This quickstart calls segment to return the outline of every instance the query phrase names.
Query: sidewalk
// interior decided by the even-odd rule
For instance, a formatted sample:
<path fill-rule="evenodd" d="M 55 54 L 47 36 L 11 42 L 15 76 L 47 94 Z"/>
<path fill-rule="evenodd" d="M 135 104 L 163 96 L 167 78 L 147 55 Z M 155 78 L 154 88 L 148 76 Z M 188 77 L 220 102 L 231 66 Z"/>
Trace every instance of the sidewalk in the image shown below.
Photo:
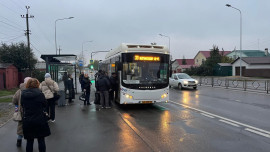
<path fill-rule="evenodd" d="M 0 99 L 3 98 L 11 98 L 15 95 L 6 95 L 8 96 L 4 96 L 0 97 Z"/>
<path fill-rule="evenodd" d="M 51 135 L 46 138 L 46 144 L 48 152 L 80 152 L 97 151 L 101 152 L 112 151 L 149 151 L 149 149 L 143 142 L 134 132 L 123 120 L 118 110 L 114 108 L 110 109 L 100 109 L 93 104 L 94 93 L 91 91 L 90 101 L 93 103 L 89 106 L 82 106 L 83 101 L 78 100 L 79 94 L 77 94 L 74 103 L 69 106 L 61 107 L 56 107 L 56 121 L 53 123 L 49 123 L 51 131 Z M 22 147 L 17 149 L 16 145 L 16 141 L 17 135 L 16 136 L 17 123 L 13 121 L 10 121 L 6 124 L 0 128 L 0 152 L 21 152 L 25 151 L 26 144 L 26 140 L 23 140 Z M 34 151 L 38 151 L 37 142 L 35 139 Z"/>

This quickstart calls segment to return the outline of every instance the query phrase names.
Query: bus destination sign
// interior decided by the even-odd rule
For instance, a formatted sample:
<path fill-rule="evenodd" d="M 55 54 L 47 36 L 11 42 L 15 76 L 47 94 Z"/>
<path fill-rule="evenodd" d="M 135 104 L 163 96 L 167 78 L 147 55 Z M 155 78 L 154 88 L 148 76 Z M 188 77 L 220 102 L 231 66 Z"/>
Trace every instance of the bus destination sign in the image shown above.
<path fill-rule="evenodd" d="M 145 56 L 135 55 L 134 58 L 135 61 L 160 61 L 160 57 L 154 56 Z"/>

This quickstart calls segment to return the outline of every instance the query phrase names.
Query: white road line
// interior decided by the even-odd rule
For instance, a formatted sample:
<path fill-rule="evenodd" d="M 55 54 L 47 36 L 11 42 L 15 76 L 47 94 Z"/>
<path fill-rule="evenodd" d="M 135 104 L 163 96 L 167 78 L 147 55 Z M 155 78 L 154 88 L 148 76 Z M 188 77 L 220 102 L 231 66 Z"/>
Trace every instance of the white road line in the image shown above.
<path fill-rule="evenodd" d="M 225 120 L 238 125 L 253 129 L 254 130 L 264 133 L 268 134 L 270 137 L 270 132 L 259 128 L 257 128 L 253 126 L 248 125 L 243 123 L 232 120 L 221 116 L 217 115 L 201 110 L 195 108 L 179 103 L 169 100 L 169 102 L 182 106 L 186 108 L 191 109 L 195 111 L 197 111 L 201 113 L 204 113 L 217 118 Z"/>
<path fill-rule="evenodd" d="M 215 118 L 214 117 L 207 114 L 201 113 L 201 115 L 211 118 Z"/>
<path fill-rule="evenodd" d="M 220 119 L 219 121 L 220 121 L 227 124 L 237 127 L 241 127 L 238 125 L 225 120 Z"/>
<path fill-rule="evenodd" d="M 252 129 L 246 128 L 245 129 L 245 130 L 251 132 L 265 137 L 270 138 L 270 135 L 269 134 L 265 134 Z"/>

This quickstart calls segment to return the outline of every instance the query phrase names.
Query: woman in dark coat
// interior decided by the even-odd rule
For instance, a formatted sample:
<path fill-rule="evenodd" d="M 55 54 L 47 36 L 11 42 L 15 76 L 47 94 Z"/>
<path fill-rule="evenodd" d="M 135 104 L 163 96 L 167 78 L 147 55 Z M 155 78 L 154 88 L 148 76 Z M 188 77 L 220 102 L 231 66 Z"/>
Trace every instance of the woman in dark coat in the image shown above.
<path fill-rule="evenodd" d="M 83 90 L 85 93 L 85 98 L 84 105 L 87 105 L 85 104 L 90 105 L 91 105 L 89 99 L 90 99 L 90 95 L 91 87 L 92 84 L 89 78 L 88 74 L 84 74 L 84 76 L 82 80 L 82 86 Z"/>
<path fill-rule="evenodd" d="M 51 134 L 50 131 L 45 113 L 44 113 L 46 106 L 46 102 L 47 102 L 44 95 L 39 89 L 39 82 L 37 79 L 31 78 L 33 79 L 29 79 L 26 85 L 26 89 L 22 91 L 21 99 L 21 103 L 24 110 L 23 111 L 23 131 L 24 137 L 27 141 L 26 150 L 26 152 L 31 152 L 33 151 L 33 147 L 34 139 L 37 138 L 38 140 L 38 144 L 39 150 L 40 152 L 44 152 L 46 151 L 45 138 Z"/>

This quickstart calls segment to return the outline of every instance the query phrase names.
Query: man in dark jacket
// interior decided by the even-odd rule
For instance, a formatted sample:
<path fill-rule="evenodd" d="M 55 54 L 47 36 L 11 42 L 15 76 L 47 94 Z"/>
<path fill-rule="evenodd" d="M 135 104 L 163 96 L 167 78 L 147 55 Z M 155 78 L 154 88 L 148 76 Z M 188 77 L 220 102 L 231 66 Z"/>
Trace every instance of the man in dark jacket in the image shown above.
<path fill-rule="evenodd" d="M 117 76 L 115 72 L 113 72 L 110 78 L 111 88 L 110 92 L 109 90 L 110 98 L 110 105 L 112 105 L 111 101 L 112 102 L 115 101 L 117 99 L 118 95 L 117 92 L 118 94 L 118 83 Z"/>
<path fill-rule="evenodd" d="M 91 86 L 92 84 L 89 78 L 88 74 L 84 74 L 84 76 L 81 83 L 82 85 L 83 91 L 85 92 L 85 96 L 84 105 L 87 105 L 85 104 L 90 105 L 91 105 L 89 101 L 90 97 Z"/>
<path fill-rule="evenodd" d="M 110 82 L 106 75 L 105 76 L 105 72 L 103 71 L 102 71 L 100 76 L 99 77 L 97 81 L 97 91 L 99 91 L 100 95 L 100 103 L 102 108 L 111 108 L 109 104 L 109 96 Z"/>
<path fill-rule="evenodd" d="M 44 95 L 39 89 L 39 81 L 36 79 L 29 79 L 26 85 L 26 89 L 22 91 L 21 100 L 21 104 L 23 108 L 23 119 L 22 117 L 23 125 L 23 130 L 24 138 L 27 139 L 26 151 L 28 152 L 32 152 L 33 151 L 33 147 L 34 139 L 36 138 L 38 139 L 38 143 L 39 151 L 41 152 L 45 152 L 46 150 L 45 139 L 43 139 L 51 134 L 49 126 L 47 122 L 47 119 L 44 113 L 46 106 L 47 102 Z"/>
<path fill-rule="evenodd" d="M 69 102 L 68 100 L 69 103 L 73 102 L 72 99 L 75 99 L 75 93 L 74 88 L 73 79 L 71 74 L 68 74 L 67 85 L 68 92 L 68 96 Z"/>
<path fill-rule="evenodd" d="M 83 88 L 82 81 L 84 77 L 84 72 L 82 71 L 79 77 L 79 81 L 81 85 L 81 89 L 83 93 Z"/>

